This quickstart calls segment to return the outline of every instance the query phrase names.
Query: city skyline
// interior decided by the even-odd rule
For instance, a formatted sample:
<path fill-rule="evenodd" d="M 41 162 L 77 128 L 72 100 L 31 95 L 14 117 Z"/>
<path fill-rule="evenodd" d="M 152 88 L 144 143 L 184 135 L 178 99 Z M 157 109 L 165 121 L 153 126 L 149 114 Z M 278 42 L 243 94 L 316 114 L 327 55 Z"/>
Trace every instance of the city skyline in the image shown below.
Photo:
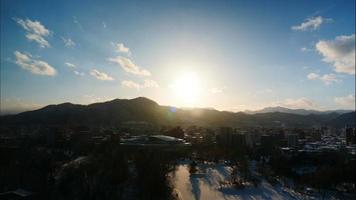
<path fill-rule="evenodd" d="M 144 96 L 154 100 L 160 104 L 181 107 L 211 107 L 221 110 L 239 111 L 259 109 L 272 106 L 321 110 L 344 109 L 355 109 L 355 1 L 309 1 L 287 2 L 281 1 L 225 2 L 199 1 L 142 2 L 132 1 L 128 2 L 114 1 L 100 3 L 91 0 L 85 3 L 66 1 L 59 3 L 43 1 L 1 1 L 1 110 L 9 110 L 21 107 L 26 110 L 52 104 L 67 102 L 86 104 L 118 98 L 134 98 L 138 96 Z"/>

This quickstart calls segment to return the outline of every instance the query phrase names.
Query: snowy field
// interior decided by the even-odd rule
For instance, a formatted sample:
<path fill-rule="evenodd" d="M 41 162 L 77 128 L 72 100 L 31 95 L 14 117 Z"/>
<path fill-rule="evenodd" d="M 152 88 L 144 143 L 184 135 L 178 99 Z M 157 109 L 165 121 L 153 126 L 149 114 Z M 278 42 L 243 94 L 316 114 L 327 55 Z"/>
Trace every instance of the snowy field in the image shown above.
<path fill-rule="evenodd" d="M 232 186 L 227 185 L 222 187 L 219 184 L 224 181 L 229 181 L 232 168 L 221 164 L 198 164 L 199 172 L 190 176 L 188 164 L 180 164 L 174 174 L 172 175 L 175 186 L 175 191 L 178 193 L 182 200 L 217 200 L 221 199 L 228 200 L 238 200 L 242 199 L 247 200 L 272 199 L 313 199 L 303 197 L 302 195 L 279 185 L 273 186 L 263 179 L 261 183 L 258 187 L 250 186 L 246 187 L 243 189 L 236 189 Z"/>

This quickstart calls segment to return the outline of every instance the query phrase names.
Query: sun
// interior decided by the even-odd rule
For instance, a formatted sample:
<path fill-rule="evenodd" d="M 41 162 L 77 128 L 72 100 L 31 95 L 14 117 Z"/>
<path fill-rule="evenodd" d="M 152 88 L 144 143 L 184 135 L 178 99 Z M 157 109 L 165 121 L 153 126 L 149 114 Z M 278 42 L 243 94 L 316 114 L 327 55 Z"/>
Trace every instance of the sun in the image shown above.
<path fill-rule="evenodd" d="M 201 92 L 201 84 L 199 76 L 196 74 L 192 72 L 188 72 L 178 75 L 175 81 L 171 86 L 171 87 L 176 98 L 178 98 L 180 102 L 181 102 L 183 106 L 195 106 L 198 102 L 200 98 Z"/>

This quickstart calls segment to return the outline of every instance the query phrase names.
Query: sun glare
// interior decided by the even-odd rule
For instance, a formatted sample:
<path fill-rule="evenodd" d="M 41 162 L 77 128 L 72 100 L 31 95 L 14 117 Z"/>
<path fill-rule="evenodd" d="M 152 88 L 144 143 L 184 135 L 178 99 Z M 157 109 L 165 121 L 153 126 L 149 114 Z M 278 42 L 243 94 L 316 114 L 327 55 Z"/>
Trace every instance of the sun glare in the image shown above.
<path fill-rule="evenodd" d="M 180 74 L 176 79 L 174 83 L 171 87 L 175 96 L 179 99 L 184 106 L 195 106 L 199 99 L 201 91 L 201 85 L 199 77 L 194 73 L 192 72 L 188 72 L 186 73 Z"/>

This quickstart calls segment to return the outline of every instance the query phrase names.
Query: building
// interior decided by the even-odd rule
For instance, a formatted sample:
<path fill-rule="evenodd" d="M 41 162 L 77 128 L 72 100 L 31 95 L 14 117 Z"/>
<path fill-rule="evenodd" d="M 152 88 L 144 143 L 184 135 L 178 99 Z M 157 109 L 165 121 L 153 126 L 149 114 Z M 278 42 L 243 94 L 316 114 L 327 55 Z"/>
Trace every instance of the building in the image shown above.
<path fill-rule="evenodd" d="M 232 134 L 233 132 L 233 131 L 232 127 L 220 127 L 220 134 Z"/>
<path fill-rule="evenodd" d="M 274 136 L 272 135 L 262 135 L 261 138 L 261 146 L 264 150 L 269 151 L 271 151 L 276 145 L 276 141 Z"/>
<path fill-rule="evenodd" d="M 298 134 L 288 134 L 286 135 L 287 141 L 288 148 L 289 147 L 294 147 L 298 146 Z"/>
<path fill-rule="evenodd" d="M 345 133 L 346 131 L 346 144 L 349 145 L 356 144 L 356 129 L 354 128 L 346 128 Z"/>
<path fill-rule="evenodd" d="M 242 147 L 246 146 L 246 135 L 244 134 L 240 134 L 236 133 L 232 135 L 232 139 L 231 144 L 232 142 L 231 146 L 234 147 Z"/>
<path fill-rule="evenodd" d="M 313 140 L 314 141 L 321 141 L 321 136 L 322 134 L 321 130 L 315 130 L 311 132 L 311 137 Z"/>
<path fill-rule="evenodd" d="M 143 147 L 165 147 L 169 148 L 182 147 L 187 147 L 191 146 L 191 144 L 182 139 L 169 136 L 161 135 L 154 135 L 148 136 L 144 135 L 142 136 L 138 136 L 121 140 L 120 145 L 124 146 Z"/>
<path fill-rule="evenodd" d="M 219 146 L 226 147 L 230 147 L 232 146 L 231 141 L 232 141 L 233 129 L 230 127 L 221 127 L 220 129 L 220 133 L 216 135 L 216 140 Z"/>
<path fill-rule="evenodd" d="M 245 134 L 246 141 L 246 145 L 250 148 L 252 148 L 258 145 L 259 143 L 260 145 L 261 139 L 261 135 L 259 131 L 255 130 L 249 130 L 251 131 L 247 131 Z"/>
<path fill-rule="evenodd" d="M 220 130 L 220 135 L 219 133 L 216 137 L 216 140 L 219 146 L 227 148 L 232 148 L 246 146 L 246 134 L 236 133 L 234 133 L 232 128 L 230 127 L 221 127 Z"/>

